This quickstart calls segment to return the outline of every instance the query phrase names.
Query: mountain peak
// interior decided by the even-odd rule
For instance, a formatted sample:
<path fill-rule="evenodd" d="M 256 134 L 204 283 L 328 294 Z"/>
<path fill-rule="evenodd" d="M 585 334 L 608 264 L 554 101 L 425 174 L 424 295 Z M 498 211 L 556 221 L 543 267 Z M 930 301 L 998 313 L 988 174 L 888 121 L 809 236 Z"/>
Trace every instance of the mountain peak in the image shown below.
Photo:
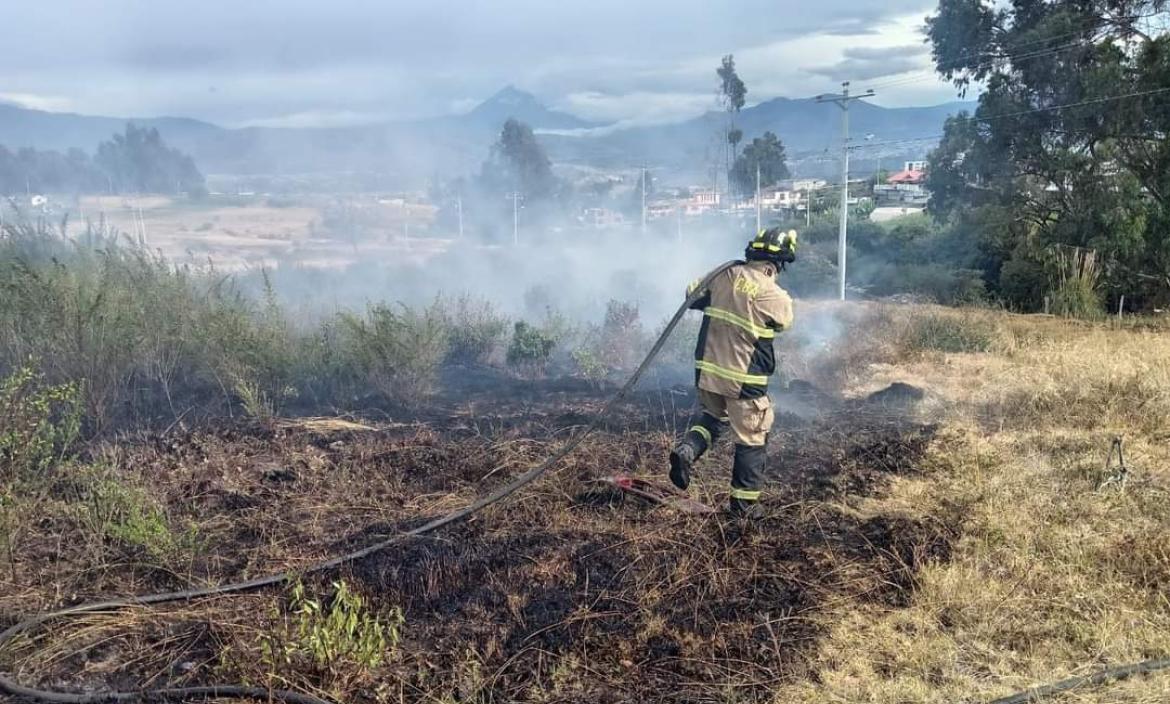
<path fill-rule="evenodd" d="M 487 105 L 501 105 L 524 106 L 531 105 L 540 106 L 540 101 L 532 94 L 518 89 L 514 86 L 509 84 L 495 93 L 481 104 L 477 109 L 482 108 Z"/>
<path fill-rule="evenodd" d="M 535 129 L 576 129 L 597 126 L 570 114 L 552 110 L 545 106 L 535 95 L 519 89 L 512 85 L 507 85 L 474 108 L 468 115 L 474 120 L 488 125 L 496 130 L 507 118 L 514 118 L 526 123 Z"/>

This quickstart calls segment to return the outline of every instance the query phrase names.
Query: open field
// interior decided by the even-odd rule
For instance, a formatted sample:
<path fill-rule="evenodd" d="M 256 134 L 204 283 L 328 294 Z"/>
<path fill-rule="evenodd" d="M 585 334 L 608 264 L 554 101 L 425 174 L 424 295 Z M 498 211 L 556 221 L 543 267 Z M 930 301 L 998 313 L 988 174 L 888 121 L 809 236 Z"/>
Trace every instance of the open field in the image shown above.
<path fill-rule="evenodd" d="M 358 261 L 373 259 L 423 258 L 445 248 L 445 242 L 420 238 L 435 217 L 431 208 L 380 201 L 373 197 L 280 199 L 263 197 L 211 196 L 201 201 L 189 201 L 160 196 L 88 196 L 78 199 L 69 234 L 80 235 L 88 222 L 101 222 L 175 262 L 212 262 L 219 269 L 228 271 L 280 264 L 340 268 Z M 359 215 L 379 226 L 369 228 Z M 415 238 L 409 237 L 413 226 Z"/>
<path fill-rule="evenodd" d="M 39 626 L 0 652 L 0 667 L 29 684 L 86 692 L 224 682 L 288 689 L 346 702 L 982 702 L 1071 674 L 1170 654 L 1170 349 L 1165 322 L 1135 318 L 1123 326 L 925 306 L 800 302 L 797 327 L 779 342 L 786 388 L 777 388 L 764 517 L 755 524 L 684 516 L 593 481 L 620 472 L 660 478 L 666 450 L 693 408 L 693 393 L 672 369 L 685 361 L 694 327 L 682 328 L 666 359 L 581 448 L 538 482 L 460 524 L 282 587 L 158 607 L 108 611 Z M 59 258 L 39 268 L 36 239 L 4 274 L 0 448 L 0 621 L 98 598 L 213 585 L 306 566 L 399 533 L 482 497 L 549 455 L 593 418 L 652 337 L 623 304 L 612 304 L 605 323 L 574 335 L 520 326 L 469 300 L 422 310 L 375 309 L 308 327 L 290 325 L 273 306 L 207 295 L 200 280 L 131 256 Z M 1161 702 L 1170 694 L 1170 675 L 1158 674 L 1051 699 L 1055 702 Z M 718 507 L 726 500 L 730 447 L 699 464 L 694 496 Z M 1123 437 L 1129 473 L 1105 466 L 1113 438 Z"/>

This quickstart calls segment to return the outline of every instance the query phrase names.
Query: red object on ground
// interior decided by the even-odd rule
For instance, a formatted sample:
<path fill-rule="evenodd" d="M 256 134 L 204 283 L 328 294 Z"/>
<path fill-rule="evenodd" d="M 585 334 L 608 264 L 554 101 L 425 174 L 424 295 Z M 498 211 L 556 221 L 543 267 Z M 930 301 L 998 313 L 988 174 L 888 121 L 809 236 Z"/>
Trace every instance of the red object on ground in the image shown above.
<path fill-rule="evenodd" d="M 688 514 L 703 515 L 717 513 L 714 509 L 698 501 L 691 499 L 683 492 L 673 486 L 627 475 L 617 475 L 596 480 L 616 487 L 626 493 L 632 494 L 658 504 L 673 508 Z"/>

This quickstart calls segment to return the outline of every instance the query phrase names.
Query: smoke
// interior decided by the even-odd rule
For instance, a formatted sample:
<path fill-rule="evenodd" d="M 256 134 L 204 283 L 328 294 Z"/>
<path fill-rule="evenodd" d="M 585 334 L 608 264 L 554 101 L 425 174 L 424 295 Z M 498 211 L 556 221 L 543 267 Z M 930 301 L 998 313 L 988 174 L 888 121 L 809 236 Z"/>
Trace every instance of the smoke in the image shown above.
<path fill-rule="evenodd" d="M 359 262 L 338 270 L 280 263 L 266 274 L 279 298 L 293 308 L 312 314 L 328 314 L 339 309 L 360 309 L 373 302 L 397 301 L 410 305 L 425 305 L 440 296 L 468 295 L 488 301 L 511 317 L 540 319 L 551 310 L 577 320 L 597 321 L 604 315 L 608 301 L 615 300 L 638 305 L 642 320 L 653 326 L 673 312 L 684 297 L 687 284 L 726 260 L 740 257 L 747 235 L 737 232 L 713 231 L 684 232 L 681 238 L 666 239 L 632 230 L 577 230 L 539 234 L 540 241 L 518 247 L 454 240 L 447 243 L 447 249 L 422 258 L 403 256 L 392 260 Z M 245 277 L 245 284 L 256 286 L 259 276 Z M 527 232 L 521 239 L 535 237 Z"/>

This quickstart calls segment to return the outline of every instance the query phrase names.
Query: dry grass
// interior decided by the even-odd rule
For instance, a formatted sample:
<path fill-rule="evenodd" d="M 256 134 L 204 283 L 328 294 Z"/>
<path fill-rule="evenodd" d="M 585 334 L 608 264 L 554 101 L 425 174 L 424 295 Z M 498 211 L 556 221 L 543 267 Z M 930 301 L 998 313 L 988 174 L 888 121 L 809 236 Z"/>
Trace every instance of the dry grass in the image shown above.
<path fill-rule="evenodd" d="M 978 702 L 1101 667 L 1170 655 L 1170 450 L 1166 446 L 1170 399 L 1170 347 L 1163 333 L 980 312 L 981 325 L 994 324 L 994 343 L 987 352 L 915 354 L 877 360 L 858 392 L 900 379 L 922 385 L 930 393 L 929 409 L 945 418 L 944 429 L 928 455 L 926 476 L 898 479 L 889 496 L 868 502 L 868 511 L 957 520 L 963 533 L 948 561 L 923 568 L 911 606 L 903 610 L 848 605 L 822 617 L 831 634 L 811 664 L 813 678 L 779 688 L 776 702 Z M 1170 698 L 1170 677 L 1164 674 L 1054 699 L 1061 702 L 1162 702 Z M 1124 436 L 1131 473 L 1126 489 L 1101 488 L 1112 437 Z M 903 331 L 923 312 L 902 312 Z"/>

